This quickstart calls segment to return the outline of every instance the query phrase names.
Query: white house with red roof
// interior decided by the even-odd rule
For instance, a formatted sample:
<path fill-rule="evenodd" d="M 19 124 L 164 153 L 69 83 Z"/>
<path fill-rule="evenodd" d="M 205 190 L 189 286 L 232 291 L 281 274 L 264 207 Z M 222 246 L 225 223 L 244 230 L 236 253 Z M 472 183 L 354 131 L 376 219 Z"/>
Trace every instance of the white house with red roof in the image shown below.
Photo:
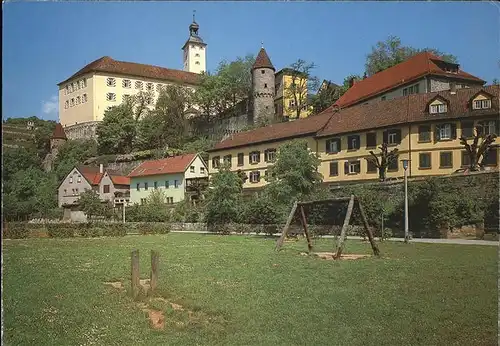
<path fill-rule="evenodd" d="M 118 204 L 127 203 L 129 197 L 130 183 L 130 179 L 115 172 L 104 170 L 103 165 L 98 166 L 85 166 L 81 165 L 73 168 L 60 184 L 58 188 L 58 203 L 59 207 L 69 207 L 78 205 L 78 201 L 82 193 L 91 189 L 97 192 L 103 202 L 110 201 L 113 205 Z"/>
<path fill-rule="evenodd" d="M 187 155 L 175 156 L 157 160 L 153 160 L 144 162 L 133 170 L 129 175 L 130 181 L 130 204 L 143 204 L 153 190 L 162 190 L 165 196 L 167 205 L 182 201 L 189 195 L 191 199 L 195 198 L 190 193 L 190 187 L 194 186 L 194 182 L 199 181 L 208 181 L 208 167 L 201 157 L 197 154 L 185 154 Z"/>

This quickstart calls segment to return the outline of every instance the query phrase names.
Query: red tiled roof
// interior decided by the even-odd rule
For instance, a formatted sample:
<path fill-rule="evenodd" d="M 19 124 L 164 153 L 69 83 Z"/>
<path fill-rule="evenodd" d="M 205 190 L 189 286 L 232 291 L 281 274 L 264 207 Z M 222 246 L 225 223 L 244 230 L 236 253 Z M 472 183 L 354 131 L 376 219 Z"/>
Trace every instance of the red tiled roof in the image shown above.
<path fill-rule="evenodd" d="M 56 124 L 56 125 L 53 133 L 51 139 L 67 139 L 65 132 L 61 124 L 59 123 Z"/>
<path fill-rule="evenodd" d="M 252 67 L 252 69 L 263 68 L 269 68 L 275 71 L 275 69 L 271 62 L 271 61 L 264 48 L 261 48 Z"/>
<path fill-rule="evenodd" d="M 214 148 L 208 151 L 214 151 L 253 144 L 273 141 L 277 140 L 314 134 L 326 125 L 332 114 L 328 113 L 329 114 L 318 115 L 292 121 L 282 123 L 278 123 L 267 126 L 244 132 L 237 133 L 230 137 L 216 144 Z"/>
<path fill-rule="evenodd" d="M 158 160 L 146 161 L 141 164 L 133 170 L 128 176 L 130 178 L 134 177 L 155 175 L 166 174 L 183 173 L 196 156 L 198 154 L 186 154 L 186 155 L 170 157 Z"/>
<path fill-rule="evenodd" d="M 109 175 L 114 185 L 130 185 L 130 178 L 126 176 L 114 175 Z"/>
<path fill-rule="evenodd" d="M 100 168 L 95 166 L 82 166 L 84 165 L 76 167 L 78 170 L 91 185 L 98 185 L 100 182 L 104 174 L 100 172 Z"/>
<path fill-rule="evenodd" d="M 372 76 L 356 82 L 335 104 L 341 107 L 346 107 L 401 85 L 406 84 L 416 79 L 429 75 L 438 75 L 445 76 L 449 78 L 464 79 L 483 84 L 486 82 L 470 74 L 460 70 L 456 73 L 449 73 L 440 68 L 437 63 L 444 61 L 440 58 L 428 52 L 422 52 L 401 63 L 375 74 Z"/>
<path fill-rule="evenodd" d="M 392 126 L 404 123 L 416 123 L 447 119 L 489 115 L 498 115 L 499 109 L 499 102 L 498 97 L 500 90 L 500 86 L 488 86 L 479 88 L 471 88 L 457 89 L 456 94 L 452 94 L 448 91 L 410 95 L 389 100 L 372 102 L 368 104 L 360 104 L 340 110 L 335 115 L 329 108 L 320 114 L 325 116 L 333 115 L 326 127 L 317 133 L 317 137 L 330 136 L 344 133 L 357 132 L 372 129 Z M 470 106 L 471 99 L 482 90 L 494 96 L 492 100 L 492 109 L 472 110 Z M 448 111 L 443 114 L 436 115 L 428 113 L 428 104 L 438 96 L 448 101 Z"/>
<path fill-rule="evenodd" d="M 198 85 L 200 75 L 194 73 L 151 65 L 119 61 L 115 60 L 108 56 L 105 56 L 90 63 L 64 81 L 59 83 L 58 86 L 74 78 L 92 72 L 101 72 L 124 75 L 128 75 L 163 80 L 185 84 Z"/>

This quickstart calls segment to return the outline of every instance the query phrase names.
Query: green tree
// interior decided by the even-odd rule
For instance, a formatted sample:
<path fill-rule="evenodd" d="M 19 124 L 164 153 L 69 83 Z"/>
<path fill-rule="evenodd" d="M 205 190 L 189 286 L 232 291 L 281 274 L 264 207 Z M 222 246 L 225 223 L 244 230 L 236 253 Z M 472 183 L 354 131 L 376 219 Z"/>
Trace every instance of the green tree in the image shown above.
<path fill-rule="evenodd" d="M 61 181 L 70 171 L 74 166 L 82 164 L 86 160 L 97 155 L 97 143 L 93 140 L 68 140 L 60 149 L 57 157 L 54 163 L 54 171 L 56 172 L 57 180 Z"/>
<path fill-rule="evenodd" d="M 94 216 L 101 215 L 102 211 L 102 204 L 99 195 L 96 191 L 92 190 L 88 190 L 80 194 L 80 198 L 78 201 L 80 208 L 87 216 L 90 220 Z"/>
<path fill-rule="evenodd" d="M 215 173 L 210 181 L 210 185 L 207 198 L 206 213 L 206 221 L 210 228 L 217 224 L 223 224 L 238 221 L 241 209 L 242 193 L 242 186 L 243 182 L 237 173 L 233 172 L 225 165 L 216 173 Z"/>
<path fill-rule="evenodd" d="M 315 91 L 319 86 L 319 79 L 311 74 L 316 67 L 314 63 L 309 63 L 301 59 L 299 59 L 290 65 L 289 72 L 291 80 L 290 84 L 284 86 L 283 90 L 284 98 L 289 99 L 294 101 L 293 105 L 290 109 L 295 113 L 295 117 L 298 119 L 302 113 L 309 107 L 309 93 Z"/>
<path fill-rule="evenodd" d="M 169 212 L 167 208 L 166 201 L 166 193 L 162 190 L 153 190 L 148 196 L 145 203 L 142 207 L 142 211 L 146 220 L 150 222 L 164 222 L 168 221 L 169 217 Z"/>
<path fill-rule="evenodd" d="M 103 121 L 99 123 L 96 132 L 98 140 L 98 150 L 100 154 L 127 154 L 132 151 L 136 134 L 136 123 L 133 112 L 133 104 L 130 102 L 125 102 L 117 106 L 110 107 L 105 111 Z"/>
<path fill-rule="evenodd" d="M 36 211 L 40 213 L 42 218 L 47 218 L 51 211 L 57 208 L 57 188 L 58 186 L 55 174 L 48 174 L 43 177 L 35 189 L 35 207 Z"/>
<path fill-rule="evenodd" d="M 327 109 L 337 101 L 341 95 L 342 88 L 328 81 L 324 88 L 319 90 L 317 94 L 313 96 L 312 100 L 313 114 L 318 114 Z"/>
<path fill-rule="evenodd" d="M 433 48 L 426 48 L 420 49 L 408 46 L 403 46 L 399 37 L 395 36 L 389 36 L 386 40 L 377 42 L 375 46 L 372 47 L 372 51 L 368 54 L 365 65 L 366 73 L 370 76 L 402 62 L 415 55 L 424 51 L 427 51 L 437 56 L 439 56 L 445 61 L 453 63 L 457 63 L 457 57 L 451 54 L 445 54 L 438 50 Z"/>
<path fill-rule="evenodd" d="M 303 140 L 294 140 L 281 145 L 276 156 L 276 161 L 273 166 L 268 169 L 269 174 L 270 186 L 267 191 L 280 201 L 288 201 L 301 198 L 310 195 L 318 186 L 322 181 L 322 176 L 318 171 L 320 160 L 317 155 L 309 150 L 307 146 L 307 142 Z"/>

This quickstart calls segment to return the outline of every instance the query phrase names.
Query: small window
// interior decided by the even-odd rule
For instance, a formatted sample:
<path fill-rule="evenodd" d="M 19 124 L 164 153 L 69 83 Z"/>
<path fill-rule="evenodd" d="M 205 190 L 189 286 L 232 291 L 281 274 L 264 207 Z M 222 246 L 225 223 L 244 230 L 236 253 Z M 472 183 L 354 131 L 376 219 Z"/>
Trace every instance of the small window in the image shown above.
<path fill-rule="evenodd" d="M 152 91 L 154 90 L 153 83 L 146 83 L 146 90 L 148 91 Z"/>
<path fill-rule="evenodd" d="M 205 174 L 205 168 L 204 167 L 200 167 L 200 172 L 201 174 Z"/>
<path fill-rule="evenodd" d="M 218 156 L 212 158 L 212 167 L 215 168 L 219 168 L 220 166 L 220 157 Z"/>
<path fill-rule="evenodd" d="M 224 164 L 227 164 L 230 168 L 232 165 L 232 157 L 231 155 L 227 155 L 225 156 L 224 156 L 223 160 Z"/>
<path fill-rule="evenodd" d="M 73 182 L 73 177 L 71 177 L 73 176 L 69 177 L 69 183 L 72 184 Z"/>
<path fill-rule="evenodd" d="M 110 102 L 115 102 L 116 100 L 116 94 L 114 93 L 107 93 L 106 96 L 106 100 Z"/>
<path fill-rule="evenodd" d="M 386 100 L 386 96 L 382 96 L 381 99 L 381 101 L 385 101 Z"/>
<path fill-rule="evenodd" d="M 396 144 L 396 133 L 392 132 L 388 133 L 388 144 Z"/>
<path fill-rule="evenodd" d="M 261 74 L 265 74 L 265 70 L 263 68 L 261 71 Z"/>
<path fill-rule="evenodd" d="M 195 166 L 190 166 L 190 173 L 195 173 Z"/>
<path fill-rule="evenodd" d="M 145 190 L 148 190 L 148 183 L 146 182 L 145 181 L 144 186 Z"/>
<path fill-rule="evenodd" d="M 374 161 L 370 158 L 371 159 L 367 159 L 367 173 L 376 173 L 377 171 L 377 167 Z"/>
<path fill-rule="evenodd" d="M 195 61 L 195 64 L 198 65 L 201 63 L 199 61 Z"/>
<path fill-rule="evenodd" d="M 178 180 L 174 180 L 174 188 L 178 188 L 179 186 L 180 185 Z"/>
<path fill-rule="evenodd" d="M 78 83 L 74 82 L 72 84 L 73 91 L 77 91 L 79 89 L 77 84 Z"/>
<path fill-rule="evenodd" d="M 441 152 L 440 155 L 440 168 L 451 168 L 453 167 L 452 160 L 452 152 Z"/>
<path fill-rule="evenodd" d="M 166 203 L 169 204 L 173 204 L 173 197 L 166 197 Z"/>
<path fill-rule="evenodd" d="M 195 57 L 200 57 L 200 55 L 201 54 L 197 53 L 196 52 Z"/>
<path fill-rule="evenodd" d="M 366 136 L 367 145 L 366 143 L 367 148 L 371 148 L 376 147 L 377 143 L 376 138 L 376 133 L 374 132 L 370 133 L 367 133 Z"/>
<path fill-rule="evenodd" d="M 496 166 L 497 164 L 497 149 L 495 148 L 491 148 L 486 154 L 484 158 L 483 159 L 482 164 L 488 166 Z"/>
<path fill-rule="evenodd" d="M 77 178 L 77 183 L 81 183 L 81 177 L 79 174 Z"/>
<path fill-rule="evenodd" d="M 469 153 L 466 151 L 461 151 L 461 166 L 464 167 L 469 167 L 471 163 L 471 161 Z"/>
<path fill-rule="evenodd" d="M 418 136 L 419 134 L 418 141 L 421 142 L 430 142 L 431 140 L 431 126 L 429 125 L 423 125 L 418 127 Z"/>
<path fill-rule="evenodd" d="M 135 89 L 142 90 L 143 88 L 143 82 L 141 81 L 136 81 L 135 84 Z"/>
<path fill-rule="evenodd" d="M 414 85 L 414 93 L 417 94 L 419 93 L 419 84 L 415 84 L 417 85 Z"/>
<path fill-rule="evenodd" d="M 168 189 L 169 189 L 169 181 L 167 181 L 169 180 L 165 181 L 165 188 Z"/>
<path fill-rule="evenodd" d="M 82 95 L 82 103 L 86 103 L 88 101 L 87 94 L 86 93 Z"/>
<path fill-rule="evenodd" d="M 444 124 L 440 126 L 440 139 L 451 139 L 451 125 L 449 124 Z"/>
<path fill-rule="evenodd" d="M 254 151 L 249 154 L 249 160 L 250 164 L 255 164 L 260 162 L 260 152 L 258 151 Z"/>
<path fill-rule="evenodd" d="M 65 89 L 66 90 L 66 94 L 69 94 L 70 92 L 70 87 L 68 84 Z"/>
<path fill-rule="evenodd" d="M 489 120 L 487 121 L 483 121 L 478 124 L 480 128 L 480 134 L 483 135 L 490 135 L 497 134 L 497 121 L 493 120 Z"/>
<path fill-rule="evenodd" d="M 398 171 L 399 167 L 399 158 L 398 156 L 394 156 L 392 160 L 388 162 L 387 170 L 390 171 L 394 172 Z"/>
<path fill-rule="evenodd" d="M 145 198 L 141 198 L 140 201 L 141 206 L 142 205 L 146 204 L 147 199 Z"/>
<path fill-rule="evenodd" d="M 139 191 L 140 191 L 140 183 L 137 183 L 136 186 L 136 190 Z"/>
<path fill-rule="evenodd" d="M 130 99 L 130 95 L 129 94 L 125 94 L 121 97 L 123 98 L 123 102 L 128 102 L 132 99 Z"/>
<path fill-rule="evenodd" d="M 360 161 L 352 161 L 348 163 L 348 172 L 349 174 L 353 174 L 360 173 Z"/>
<path fill-rule="evenodd" d="M 267 83 L 264 83 L 264 88 L 267 88 Z"/>
<path fill-rule="evenodd" d="M 122 87 L 125 88 L 131 88 L 132 85 L 131 80 L 125 79 L 123 79 L 122 82 Z"/>
<path fill-rule="evenodd" d="M 103 188 L 103 193 L 109 193 L 110 191 L 110 185 L 104 185 Z"/>
<path fill-rule="evenodd" d="M 360 148 L 360 136 L 358 135 L 351 135 L 353 136 L 348 136 L 348 149 L 351 150 L 355 150 Z"/>
<path fill-rule="evenodd" d="M 463 136 L 467 138 L 471 138 L 474 137 L 474 122 L 472 121 L 464 121 L 462 122 L 461 123 L 461 136 Z"/>
<path fill-rule="evenodd" d="M 274 162 L 276 158 L 276 149 L 267 149 L 264 154 L 265 154 L 265 162 Z"/>
<path fill-rule="evenodd" d="M 115 87 L 116 85 L 116 79 L 114 78 L 107 78 L 106 83 L 108 87 Z"/>
<path fill-rule="evenodd" d="M 338 162 L 330 162 L 329 167 L 329 175 L 332 176 L 338 176 Z"/>
<path fill-rule="evenodd" d="M 491 100 L 489 99 L 486 99 L 482 100 L 475 100 L 473 104 L 473 109 L 487 109 L 491 108 Z"/>
<path fill-rule="evenodd" d="M 79 96 L 77 96 L 76 101 L 77 106 L 78 105 L 81 104 L 81 97 Z"/>
<path fill-rule="evenodd" d="M 289 105 L 288 103 L 289 108 L 291 108 L 295 107 L 295 100 L 293 99 L 288 101 Z"/>
<path fill-rule="evenodd" d="M 237 160 L 237 165 L 239 166 L 243 166 L 244 164 L 244 153 L 238 153 Z"/>
<path fill-rule="evenodd" d="M 151 96 L 147 96 L 145 102 L 146 100 L 146 105 L 150 106 L 153 105 L 153 98 Z"/>
<path fill-rule="evenodd" d="M 154 189 L 157 190 L 158 186 L 157 187 L 157 183 L 155 180 L 154 185 Z"/>
<path fill-rule="evenodd" d="M 447 104 L 437 104 L 435 105 L 431 105 L 429 109 L 430 114 L 435 114 L 446 113 L 447 111 Z"/>
<path fill-rule="evenodd" d="M 426 169 L 431 168 L 431 154 L 429 153 L 420 153 L 419 156 L 419 168 L 422 169 Z"/>
<path fill-rule="evenodd" d="M 159 94 L 160 93 L 162 89 L 162 85 L 161 84 L 157 84 L 156 86 L 156 90 Z"/>
<path fill-rule="evenodd" d="M 72 108 L 75 104 L 75 99 L 73 98 L 72 97 L 70 101 L 70 105 Z"/>
<path fill-rule="evenodd" d="M 87 82 L 85 78 L 83 79 L 82 80 L 82 86 L 84 89 L 87 85 Z"/>
<path fill-rule="evenodd" d="M 67 99 L 65 102 L 65 109 L 69 108 L 69 102 Z"/>
<path fill-rule="evenodd" d="M 408 94 L 408 88 L 404 88 L 403 91 L 403 96 L 407 96 Z"/>
<path fill-rule="evenodd" d="M 341 148 L 341 143 L 340 138 L 333 138 L 335 139 L 330 139 L 326 141 L 326 149 L 327 153 L 332 154 L 334 154 L 340 152 Z"/>
<path fill-rule="evenodd" d="M 260 180 L 260 171 L 251 171 L 250 174 L 249 179 L 251 183 L 258 183 Z"/>

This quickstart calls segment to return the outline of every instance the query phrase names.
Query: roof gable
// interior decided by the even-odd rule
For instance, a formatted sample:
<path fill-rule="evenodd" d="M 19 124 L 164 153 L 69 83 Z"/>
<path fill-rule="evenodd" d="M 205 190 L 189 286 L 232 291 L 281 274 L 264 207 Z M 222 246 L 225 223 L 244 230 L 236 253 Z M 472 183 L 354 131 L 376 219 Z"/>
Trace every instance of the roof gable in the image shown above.
<path fill-rule="evenodd" d="M 342 107 L 350 106 L 361 101 L 375 96 L 379 94 L 393 89 L 429 75 L 440 75 L 449 77 L 469 80 L 475 82 L 485 84 L 483 80 L 460 70 L 456 73 L 445 72 L 439 64 L 448 64 L 440 58 L 428 52 L 423 52 L 410 58 L 403 62 L 375 74 L 365 79 L 358 81 L 343 95 L 335 103 Z"/>
<path fill-rule="evenodd" d="M 185 155 L 177 156 L 156 160 L 146 161 L 141 164 L 133 170 L 128 176 L 130 178 L 143 176 L 160 175 L 167 174 L 184 173 L 188 167 L 197 155 L 198 154 L 187 154 Z"/>

